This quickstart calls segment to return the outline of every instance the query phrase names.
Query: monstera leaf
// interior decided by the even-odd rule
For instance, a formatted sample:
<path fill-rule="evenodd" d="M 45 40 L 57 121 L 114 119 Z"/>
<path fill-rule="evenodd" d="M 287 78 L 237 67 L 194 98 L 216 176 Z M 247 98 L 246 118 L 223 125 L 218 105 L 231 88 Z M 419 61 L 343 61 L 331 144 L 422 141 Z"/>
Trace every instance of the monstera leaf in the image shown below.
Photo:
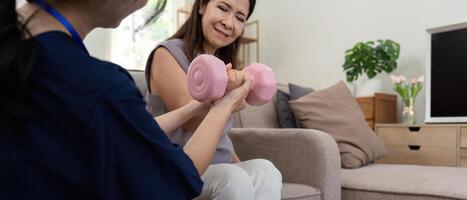
<path fill-rule="evenodd" d="M 342 66 L 346 74 L 348 82 L 352 82 L 358 79 L 359 75 L 366 74 L 369 79 L 370 79 L 382 72 L 390 73 L 397 68 L 397 60 L 400 54 L 400 45 L 392 40 L 377 40 L 377 44 L 373 41 L 364 42 L 359 42 L 355 44 L 353 48 L 346 50 L 345 55 L 345 62 Z"/>

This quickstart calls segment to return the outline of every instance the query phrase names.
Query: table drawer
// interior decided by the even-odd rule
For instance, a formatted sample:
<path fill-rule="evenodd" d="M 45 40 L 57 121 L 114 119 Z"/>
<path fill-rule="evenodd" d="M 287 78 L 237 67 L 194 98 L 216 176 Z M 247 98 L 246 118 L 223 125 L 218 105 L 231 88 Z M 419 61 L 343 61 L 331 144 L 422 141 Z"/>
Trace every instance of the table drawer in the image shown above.
<path fill-rule="evenodd" d="M 403 164 L 429 165 L 432 166 L 458 166 L 457 162 L 458 159 L 457 154 L 458 149 L 456 148 L 439 147 L 423 146 L 404 146 L 386 145 L 388 152 L 388 156 L 379 160 L 378 163 Z"/>
<path fill-rule="evenodd" d="M 463 150 L 462 148 L 460 152 L 461 156 L 460 159 L 461 167 L 467 168 L 467 148 L 463 148 Z"/>
<path fill-rule="evenodd" d="M 425 147 L 458 147 L 457 136 L 458 138 L 457 130 L 459 130 L 455 127 L 379 127 L 377 131 L 379 136 L 385 144 L 390 145 L 402 146 L 406 147 L 409 145 L 422 145 Z"/>
<path fill-rule="evenodd" d="M 461 128 L 461 147 L 463 148 L 467 148 L 467 128 Z"/>

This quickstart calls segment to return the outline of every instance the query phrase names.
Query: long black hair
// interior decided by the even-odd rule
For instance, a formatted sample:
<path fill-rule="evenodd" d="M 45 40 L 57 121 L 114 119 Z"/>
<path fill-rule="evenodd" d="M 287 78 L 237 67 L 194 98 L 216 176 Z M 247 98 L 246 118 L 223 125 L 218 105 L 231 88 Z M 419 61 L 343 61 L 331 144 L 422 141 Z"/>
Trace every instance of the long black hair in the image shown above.
<path fill-rule="evenodd" d="M 10 115 L 23 117 L 32 114 L 32 110 L 27 106 L 25 102 L 21 97 L 24 92 L 27 81 L 32 68 L 34 53 L 34 43 L 33 39 L 28 40 L 28 42 L 22 42 L 22 37 L 30 35 L 25 26 L 27 23 L 27 19 L 24 25 L 20 23 L 16 9 L 16 0 L 2 0 L 0 3 L 0 59 L 0 113 Z"/>

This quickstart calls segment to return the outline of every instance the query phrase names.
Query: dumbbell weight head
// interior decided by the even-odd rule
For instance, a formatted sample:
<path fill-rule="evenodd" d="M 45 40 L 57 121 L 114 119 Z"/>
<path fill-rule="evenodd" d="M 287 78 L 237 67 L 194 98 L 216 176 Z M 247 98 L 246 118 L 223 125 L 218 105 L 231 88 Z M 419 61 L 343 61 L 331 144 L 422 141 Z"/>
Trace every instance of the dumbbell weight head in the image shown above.
<path fill-rule="evenodd" d="M 195 58 L 190 65 L 187 73 L 187 77 L 188 89 L 192 97 L 196 100 L 202 102 L 209 101 L 213 101 L 220 98 L 224 96 L 225 90 L 227 86 L 228 80 L 225 64 L 223 61 L 212 55 L 204 54 Z"/>
<path fill-rule="evenodd" d="M 276 79 L 274 73 L 270 68 L 263 64 L 258 63 L 254 63 L 247 66 L 243 71 L 248 74 L 252 76 L 253 80 L 253 85 L 246 99 L 247 103 L 251 105 L 256 106 L 263 105 L 271 100 L 276 91 Z"/>

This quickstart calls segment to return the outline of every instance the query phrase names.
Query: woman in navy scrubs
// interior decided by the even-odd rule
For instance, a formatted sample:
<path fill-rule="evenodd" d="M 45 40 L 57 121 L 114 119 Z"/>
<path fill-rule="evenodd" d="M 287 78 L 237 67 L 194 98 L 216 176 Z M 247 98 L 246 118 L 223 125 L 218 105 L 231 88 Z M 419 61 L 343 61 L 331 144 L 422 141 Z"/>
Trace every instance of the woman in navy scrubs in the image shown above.
<path fill-rule="evenodd" d="M 203 104 L 193 101 L 178 109 L 154 119 L 145 109 L 145 102 L 128 73 L 117 65 L 90 57 L 81 39 L 96 27 L 116 27 L 122 19 L 146 4 L 147 0 L 45 0 L 31 0 L 17 10 L 15 0 L 1 0 L 0 8 L 0 199 L 176 199 L 188 199 L 198 196 L 203 185 L 200 177 L 210 164 L 222 133 L 223 128 L 233 110 L 239 110 L 245 106 L 244 100 L 251 83 L 251 77 L 243 77 L 244 83 L 221 99 L 211 104 Z M 172 144 L 164 132 L 171 132 L 207 106 L 211 107 L 209 113 L 183 149 Z"/>

